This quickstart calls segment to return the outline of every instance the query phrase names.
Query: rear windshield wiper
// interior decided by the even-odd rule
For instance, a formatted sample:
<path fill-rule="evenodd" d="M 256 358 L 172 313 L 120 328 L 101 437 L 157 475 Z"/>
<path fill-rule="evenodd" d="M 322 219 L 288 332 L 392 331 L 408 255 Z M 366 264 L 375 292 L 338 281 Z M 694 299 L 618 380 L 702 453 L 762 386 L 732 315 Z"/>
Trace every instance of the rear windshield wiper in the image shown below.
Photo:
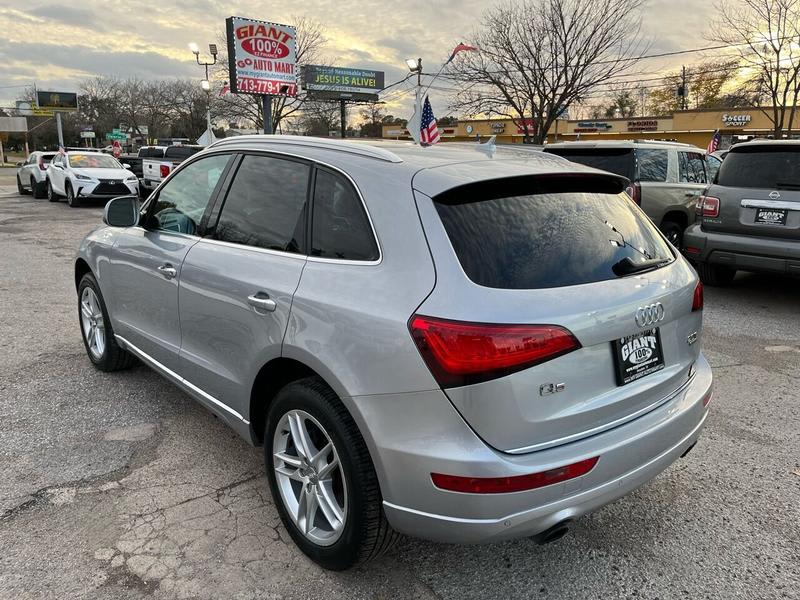
<path fill-rule="evenodd" d="M 635 262 L 630 257 L 626 257 L 611 266 L 614 274 L 620 277 L 631 274 L 655 269 L 670 262 L 671 259 L 662 257 L 650 259 L 639 262 Z"/>

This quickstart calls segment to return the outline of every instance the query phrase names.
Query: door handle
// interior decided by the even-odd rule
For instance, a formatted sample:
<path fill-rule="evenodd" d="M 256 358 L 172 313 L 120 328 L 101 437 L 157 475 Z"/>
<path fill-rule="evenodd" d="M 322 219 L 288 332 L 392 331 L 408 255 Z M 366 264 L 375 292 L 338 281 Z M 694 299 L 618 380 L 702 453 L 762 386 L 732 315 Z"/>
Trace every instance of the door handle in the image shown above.
<path fill-rule="evenodd" d="M 160 266 L 156 269 L 167 279 L 172 279 L 177 276 L 177 271 L 171 264 L 167 263 Z"/>
<path fill-rule="evenodd" d="M 277 306 L 276 302 L 270 298 L 265 292 L 259 292 L 255 294 L 248 296 L 247 300 L 250 305 L 254 307 L 268 312 L 272 312 L 276 310 Z"/>
<path fill-rule="evenodd" d="M 700 195 L 700 192 L 685 192 L 685 196 L 688 197 L 692 197 Z"/>

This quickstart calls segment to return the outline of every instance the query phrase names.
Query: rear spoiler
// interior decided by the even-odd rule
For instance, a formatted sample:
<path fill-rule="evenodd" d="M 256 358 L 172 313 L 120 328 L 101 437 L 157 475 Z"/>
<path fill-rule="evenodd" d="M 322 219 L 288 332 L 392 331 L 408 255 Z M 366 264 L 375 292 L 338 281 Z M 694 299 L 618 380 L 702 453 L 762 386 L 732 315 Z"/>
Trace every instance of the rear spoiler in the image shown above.
<path fill-rule="evenodd" d="M 623 192 L 630 183 L 625 177 L 599 171 L 595 172 L 583 170 L 574 172 L 562 172 L 545 174 L 525 175 L 475 181 L 448 189 L 435 196 L 435 201 L 444 204 L 462 204 L 475 197 L 485 200 L 508 197 L 538 194 L 561 193 L 593 193 L 616 194 Z"/>

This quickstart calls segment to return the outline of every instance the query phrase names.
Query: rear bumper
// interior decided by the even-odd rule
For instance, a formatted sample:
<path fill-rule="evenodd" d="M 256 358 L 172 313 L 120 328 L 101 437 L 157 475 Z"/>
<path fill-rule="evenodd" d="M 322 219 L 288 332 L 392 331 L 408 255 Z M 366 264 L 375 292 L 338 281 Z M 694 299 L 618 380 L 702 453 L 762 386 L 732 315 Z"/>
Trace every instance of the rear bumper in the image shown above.
<path fill-rule="evenodd" d="M 702 230 L 698 222 L 688 227 L 684 234 L 685 256 L 694 261 L 729 267 L 740 270 L 779 273 L 800 276 L 800 243 L 786 239 L 773 239 L 750 236 L 709 232 Z"/>
<path fill-rule="evenodd" d="M 614 429 L 573 443 L 524 455 L 510 455 L 493 450 L 475 435 L 441 392 L 350 398 L 346 400 L 365 437 L 378 473 L 387 517 L 395 529 L 410 535 L 443 542 L 476 543 L 535 535 L 566 519 L 579 517 L 619 498 L 653 478 L 683 454 L 697 441 L 708 413 L 702 401 L 712 386 L 711 368 L 701 354 L 692 381 L 670 400 L 648 414 Z M 582 477 L 530 491 L 499 494 L 471 494 L 443 491 L 432 485 L 430 472 L 480 477 L 514 476 L 547 470 L 596 456 L 600 457 L 594 469 Z"/>

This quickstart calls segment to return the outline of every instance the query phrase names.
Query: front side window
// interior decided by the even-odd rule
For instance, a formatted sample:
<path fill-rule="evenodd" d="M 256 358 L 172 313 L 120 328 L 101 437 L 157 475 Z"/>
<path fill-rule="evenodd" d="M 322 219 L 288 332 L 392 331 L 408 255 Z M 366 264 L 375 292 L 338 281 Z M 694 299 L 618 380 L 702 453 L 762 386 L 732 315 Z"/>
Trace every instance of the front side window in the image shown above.
<path fill-rule="evenodd" d="M 312 231 L 312 245 L 311 254 L 315 256 L 347 260 L 360 260 L 369 261 L 378 259 L 378 250 L 370 224 L 361 201 L 352 185 L 343 176 L 319 168 L 316 177 L 314 196 Z"/>
<path fill-rule="evenodd" d="M 310 171 L 310 166 L 305 163 L 267 156 L 246 155 L 242 160 L 226 198 L 216 227 L 215 236 L 218 240 L 286 252 L 301 253 L 305 244 L 306 209 Z"/>
<path fill-rule="evenodd" d="M 637 149 L 638 169 L 638 180 L 644 182 L 665 182 L 667 179 L 668 165 L 668 153 L 666 150 L 654 149 Z"/>
<path fill-rule="evenodd" d="M 703 155 L 691 152 L 679 152 L 679 181 L 691 183 L 706 183 L 706 176 Z"/>
<path fill-rule="evenodd" d="M 156 229 L 194 235 L 197 231 L 208 203 L 230 158 L 230 155 L 216 155 L 196 161 L 177 172 L 160 190 L 151 214 L 150 225 Z"/>

